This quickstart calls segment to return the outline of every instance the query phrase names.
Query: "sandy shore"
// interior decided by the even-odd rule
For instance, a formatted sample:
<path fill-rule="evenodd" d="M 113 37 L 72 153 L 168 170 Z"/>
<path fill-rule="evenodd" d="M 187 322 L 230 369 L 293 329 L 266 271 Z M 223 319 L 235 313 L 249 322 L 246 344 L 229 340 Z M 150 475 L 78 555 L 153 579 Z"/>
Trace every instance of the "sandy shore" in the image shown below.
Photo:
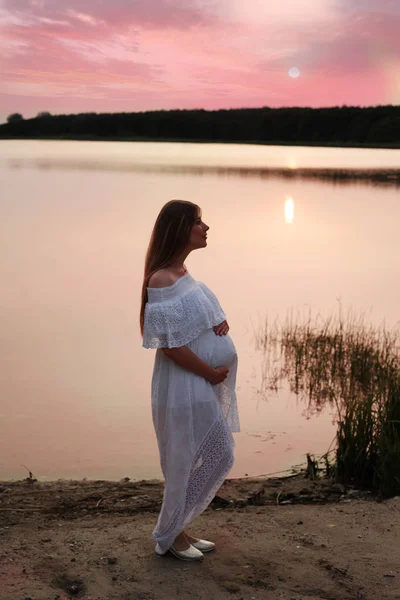
<path fill-rule="evenodd" d="M 313 482 L 299 474 L 293 477 L 270 479 L 228 479 L 220 489 L 213 502 L 188 530 L 191 534 L 215 541 L 217 551 L 207 554 L 201 563 L 185 563 L 170 555 L 156 557 L 151 536 L 162 500 L 163 483 L 159 481 L 111 481 L 0 482 L 0 600 L 65 600 L 69 598 L 83 598 L 87 600 L 165 600 L 174 599 L 209 600 L 213 599 L 248 600 L 373 600 L 400 599 L 400 497 L 379 502 L 368 494 L 320 480 Z"/>

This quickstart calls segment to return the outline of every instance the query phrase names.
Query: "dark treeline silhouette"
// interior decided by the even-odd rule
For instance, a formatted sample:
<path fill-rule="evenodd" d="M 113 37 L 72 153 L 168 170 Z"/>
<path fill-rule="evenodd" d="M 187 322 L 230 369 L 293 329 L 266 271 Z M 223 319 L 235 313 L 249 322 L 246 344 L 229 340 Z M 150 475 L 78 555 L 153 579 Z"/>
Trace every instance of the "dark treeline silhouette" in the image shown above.
<path fill-rule="evenodd" d="M 7 122 L 9 123 L 18 122 L 23 120 L 23 116 L 19 113 L 11 113 L 7 118 Z"/>
<path fill-rule="evenodd" d="M 210 111 L 202 110 L 177 110 L 128 113 L 89 113 L 53 116 L 49 113 L 41 113 L 34 119 L 13 118 L 7 123 L 0 126 L 0 138 L 11 138 L 109 139 L 234 142 L 273 144 L 286 144 L 400 147 L 400 106 L 387 105 L 374 107 L 286 108 L 235 109 Z"/>

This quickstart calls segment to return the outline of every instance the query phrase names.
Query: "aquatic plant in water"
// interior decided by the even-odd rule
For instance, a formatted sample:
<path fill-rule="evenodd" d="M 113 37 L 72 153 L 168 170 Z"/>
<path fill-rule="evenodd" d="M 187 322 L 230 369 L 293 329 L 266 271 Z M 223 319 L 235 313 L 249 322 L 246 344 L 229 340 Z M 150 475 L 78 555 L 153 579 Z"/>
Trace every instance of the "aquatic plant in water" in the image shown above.
<path fill-rule="evenodd" d="M 263 353 L 262 392 L 272 390 L 277 392 L 281 383 L 287 380 L 291 392 L 307 403 L 308 413 L 322 410 L 328 404 L 335 409 L 335 419 L 337 423 L 335 476 L 339 481 L 370 489 L 384 496 L 400 495 L 400 337 L 398 327 L 389 332 L 384 325 L 377 327 L 365 324 L 364 315 L 357 316 L 349 312 L 345 319 L 340 310 L 338 316 L 324 319 L 320 316 L 303 318 L 289 315 L 283 324 L 276 320 L 271 324 L 267 320 L 255 336 L 256 348 Z"/>

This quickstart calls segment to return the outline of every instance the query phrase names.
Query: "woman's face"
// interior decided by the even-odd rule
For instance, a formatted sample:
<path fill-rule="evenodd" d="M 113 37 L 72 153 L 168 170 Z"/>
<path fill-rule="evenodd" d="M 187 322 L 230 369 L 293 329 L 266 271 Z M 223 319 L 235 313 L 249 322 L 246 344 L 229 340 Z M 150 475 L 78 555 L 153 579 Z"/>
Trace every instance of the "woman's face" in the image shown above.
<path fill-rule="evenodd" d="M 192 228 L 189 240 L 189 246 L 193 249 L 203 248 L 207 246 L 207 233 L 209 226 L 203 222 L 201 212 L 200 212 L 197 217 L 196 221 L 192 227 Z"/>

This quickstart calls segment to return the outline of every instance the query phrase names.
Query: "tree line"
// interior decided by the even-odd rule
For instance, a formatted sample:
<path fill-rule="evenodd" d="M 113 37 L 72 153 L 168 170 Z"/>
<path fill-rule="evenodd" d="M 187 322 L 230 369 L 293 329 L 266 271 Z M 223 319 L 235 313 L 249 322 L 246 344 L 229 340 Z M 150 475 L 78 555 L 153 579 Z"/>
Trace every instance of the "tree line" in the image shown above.
<path fill-rule="evenodd" d="M 240 142 L 244 143 L 367 146 L 400 147 L 400 106 L 387 105 L 372 107 L 292 108 L 265 108 L 213 110 L 166 110 L 126 113 L 87 113 L 64 115 L 52 115 L 48 112 L 41 112 L 35 118 L 25 119 L 18 112 L 8 116 L 6 124 L 0 125 L 0 138 L 95 139 L 119 139 L 169 141 Z"/>

